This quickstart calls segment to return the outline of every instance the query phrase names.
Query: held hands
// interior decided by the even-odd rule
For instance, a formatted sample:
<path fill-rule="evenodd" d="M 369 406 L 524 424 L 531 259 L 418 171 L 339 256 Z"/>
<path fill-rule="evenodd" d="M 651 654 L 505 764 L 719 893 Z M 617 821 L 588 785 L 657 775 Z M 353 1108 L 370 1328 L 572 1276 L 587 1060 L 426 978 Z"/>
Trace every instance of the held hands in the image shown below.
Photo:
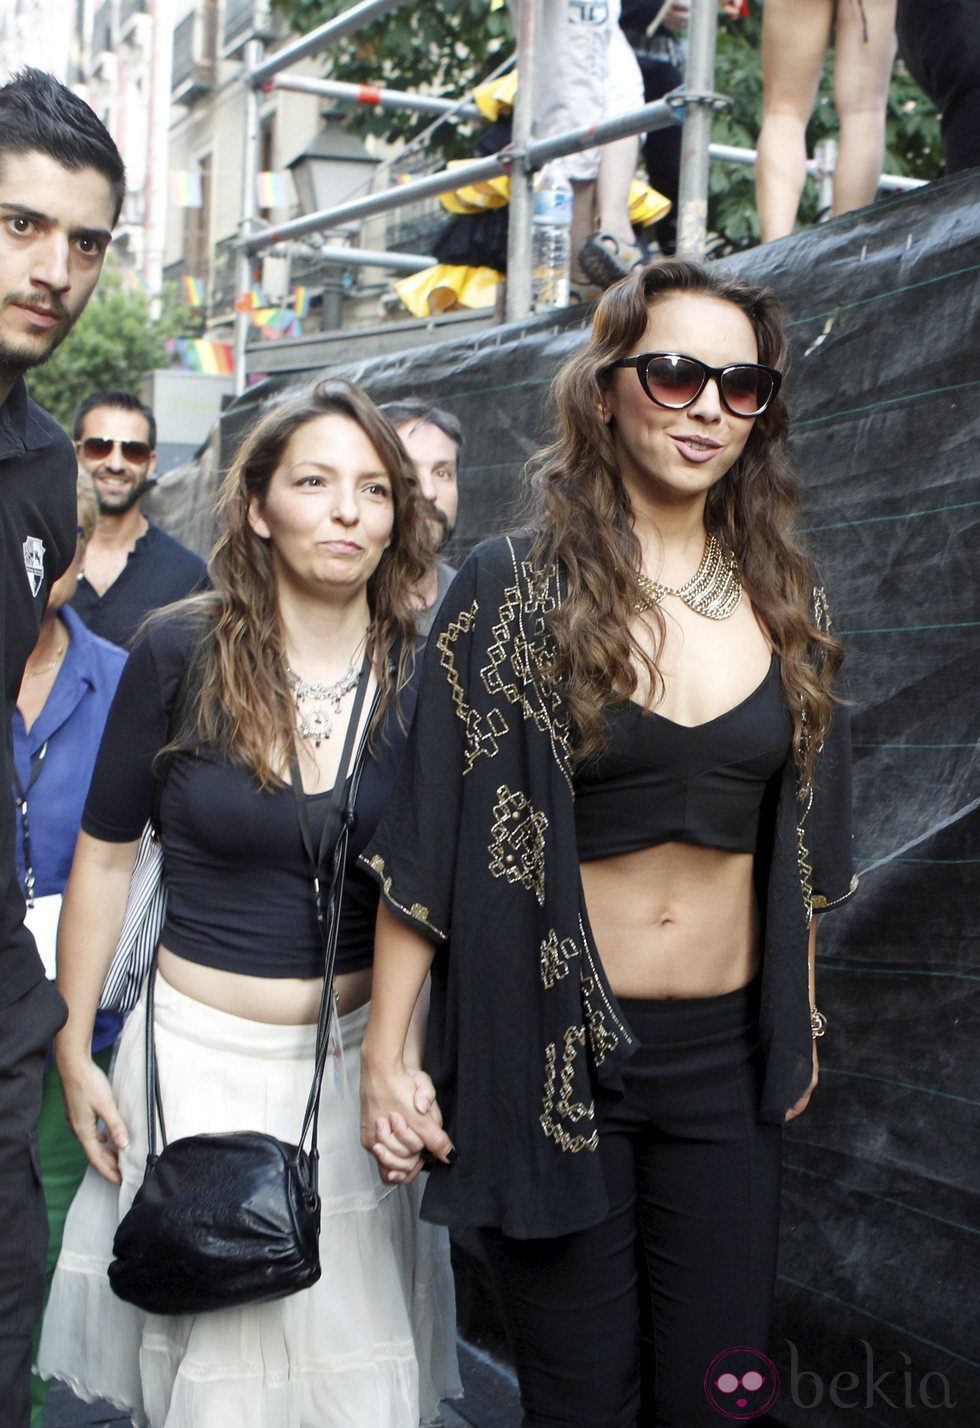
<path fill-rule="evenodd" d="M 68 1121 L 73 1132 L 79 1141 L 90 1164 L 109 1182 L 117 1185 L 122 1182 L 118 1164 L 118 1152 L 129 1144 L 128 1131 L 121 1117 L 106 1076 L 89 1056 L 75 1060 L 59 1057 L 58 1064 Z"/>
<path fill-rule="evenodd" d="M 810 1082 L 805 1092 L 795 1104 L 785 1113 L 784 1122 L 788 1122 L 802 1114 L 806 1109 L 819 1080 L 819 1068 L 817 1044 L 814 1040 L 812 1056 L 812 1073 Z"/>
<path fill-rule="evenodd" d="M 361 1080 L 361 1137 L 363 1146 L 376 1157 L 382 1179 L 389 1184 L 408 1184 L 424 1169 L 422 1155 L 426 1152 L 450 1165 L 456 1156 L 451 1140 L 442 1128 L 442 1118 L 432 1081 L 424 1071 L 406 1068 L 401 1060 L 384 1071 L 371 1065 L 370 1055 L 363 1053 Z"/>

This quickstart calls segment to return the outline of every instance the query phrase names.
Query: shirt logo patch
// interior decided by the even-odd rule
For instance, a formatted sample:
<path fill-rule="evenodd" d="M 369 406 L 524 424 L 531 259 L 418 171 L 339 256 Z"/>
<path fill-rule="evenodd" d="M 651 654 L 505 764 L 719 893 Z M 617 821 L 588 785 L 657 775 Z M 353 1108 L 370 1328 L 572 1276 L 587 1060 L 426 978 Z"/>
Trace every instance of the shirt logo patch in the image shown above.
<path fill-rule="evenodd" d="M 37 597 L 44 580 L 44 572 L 43 559 L 45 552 L 45 547 L 41 539 L 34 537 L 27 537 L 23 544 L 23 551 L 25 568 L 33 596 Z"/>

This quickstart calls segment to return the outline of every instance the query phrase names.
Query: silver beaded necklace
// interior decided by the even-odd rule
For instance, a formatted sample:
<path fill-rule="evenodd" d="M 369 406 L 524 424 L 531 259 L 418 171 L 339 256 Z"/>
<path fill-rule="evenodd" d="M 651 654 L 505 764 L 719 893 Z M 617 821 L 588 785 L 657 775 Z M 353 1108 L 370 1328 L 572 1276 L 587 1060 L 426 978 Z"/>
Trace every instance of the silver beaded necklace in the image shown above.
<path fill-rule="evenodd" d="M 331 735 L 343 698 L 358 684 L 360 673 L 360 648 L 359 644 L 345 673 L 337 681 L 326 683 L 302 680 L 286 662 L 285 669 L 287 681 L 292 691 L 297 710 L 297 728 L 301 736 L 312 740 L 317 749 Z"/>

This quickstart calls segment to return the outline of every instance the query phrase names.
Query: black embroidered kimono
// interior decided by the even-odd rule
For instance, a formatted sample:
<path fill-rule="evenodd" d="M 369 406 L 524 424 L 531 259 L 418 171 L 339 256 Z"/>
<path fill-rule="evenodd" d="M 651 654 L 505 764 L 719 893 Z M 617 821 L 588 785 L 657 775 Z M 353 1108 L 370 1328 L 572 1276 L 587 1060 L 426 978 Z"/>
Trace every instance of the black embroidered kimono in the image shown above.
<path fill-rule="evenodd" d="M 608 987 L 588 926 L 576 847 L 568 719 L 560 694 L 540 673 L 549 636 L 545 619 L 560 599 L 559 571 L 537 572 L 527 564 L 528 536 L 489 541 L 471 553 L 444 601 L 429 637 L 415 721 L 390 805 L 362 859 L 379 880 L 386 903 L 435 945 L 426 1062 L 459 1157 L 452 1169 L 437 1166 L 431 1174 L 422 1213 L 437 1224 L 499 1228 L 517 1238 L 555 1237 L 599 1222 L 608 1209 L 597 1149 L 602 1103 L 621 1094 L 621 1066 L 633 1049 L 631 1033 Z M 811 910 L 833 906 L 853 892 L 850 839 L 850 769 L 846 717 L 839 710 L 811 791 L 799 798 L 794 763 L 789 759 L 763 811 L 756 868 L 764 930 L 760 1037 L 767 1062 L 761 1119 L 777 1123 L 807 1087 L 812 1069 L 806 944 Z"/>

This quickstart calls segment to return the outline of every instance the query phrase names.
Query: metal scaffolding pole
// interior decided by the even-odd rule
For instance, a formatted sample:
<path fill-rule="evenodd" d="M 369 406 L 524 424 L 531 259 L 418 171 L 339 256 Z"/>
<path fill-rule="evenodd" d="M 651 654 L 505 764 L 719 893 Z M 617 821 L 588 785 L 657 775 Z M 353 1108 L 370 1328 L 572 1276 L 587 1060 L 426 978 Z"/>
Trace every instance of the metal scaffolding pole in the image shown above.
<path fill-rule="evenodd" d="M 375 266 L 405 273 L 413 273 L 436 265 L 437 260 L 431 255 L 416 254 L 390 250 L 373 250 L 356 247 L 326 246 L 316 250 L 315 262 L 340 266 Z"/>
<path fill-rule="evenodd" d="M 399 108 L 438 115 L 457 115 L 463 118 L 482 118 L 477 105 L 461 100 L 453 100 L 395 90 L 367 84 L 359 84 L 291 75 L 277 75 L 271 83 L 272 88 L 323 96 L 348 102 L 384 108 Z"/>
<path fill-rule="evenodd" d="M 671 101 L 671 96 L 666 96 L 629 113 L 547 139 L 535 140 L 529 145 L 529 157 L 534 167 L 539 168 L 553 159 L 638 133 L 643 133 L 673 126 L 681 121 L 675 105 Z"/>
<path fill-rule="evenodd" d="M 710 157 L 715 160 L 743 165 L 755 165 L 757 158 L 757 151 L 753 149 L 716 143 L 711 143 L 710 148 Z M 910 191 L 925 186 L 928 181 L 904 175 L 890 174 L 881 174 L 878 186 L 881 191 Z M 826 165 L 816 158 L 807 161 L 806 168 L 808 175 L 819 179 Z"/>
<path fill-rule="evenodd" d="M 297 238 L 391 210 L 507 172 L 512 164 L 512 150 L 506 149 L 497 154 L 466 162 L 428 176 L 292 220 L 277 227 L 268 227 L 243 240 L 247 252 L 258 252 L 283 240 Z M 668 126 L 678 121 L 673 107 L 664 100 L 659 100 L 627 115 L 547 140 L 535 140 L 528 147 L 528 162 L 536 169 L 552 158 L 579 151 L 614 138 Z"/>
<path fill-rule="evenodd" d="M 684 111 L 678 205 L 677 251 L 679 256 L 702 257 L 706 249 L 709 165 L 709 147 L 711 139 L 712 115 L 716 101 L 713 94 L 717 29 L 718 0 L 692 0 L 685 81 L 686 100 Z"/>
<path fill-rule="evenodd" d="M 242 177 L 240 234 L 245 240 L 249 237 L 256 215 L 256 184 L 260 131 L 258 90 L 246 84 L 244 98 L 244 144 L 242 164 Z M 235 317 L 233 374 L 235 395 L 241 395 L 245 391 L 246 381 L 245 353 L 250 323 L 248 313 L 236 309 Z M 236 264 L 236 296 L 240 297 L 251 288 L 251 250 L 243 246 L 239 253 Z M 264 46 L 259 39 L 248 40 L 245 53 L 246 72 L 260 63 Z"/>
<path fill-rule="evenodd" d="M 530 314 L 532 303 L 533 184 L 534 174 L 528 157 L 534 128 L 536 50 L 538 31 L 538 0 L 522 0 L 518 13 L 517 58 L 520 76 L 513 115 L 512 142 L 514 165 L 511 174 L 505 316 L 508 321 L 517 321 Z"/>
<path fill-rule="evenodd" d="M 246 69 L 246 80 L 255 86 L 261 86 L 281 70 L 304 58 L 321 50 L 334 41 L 381 17 L 402 6 L 407 0 L 361 0 L 361 2 L 271 55 L 266 60 Z"/>

